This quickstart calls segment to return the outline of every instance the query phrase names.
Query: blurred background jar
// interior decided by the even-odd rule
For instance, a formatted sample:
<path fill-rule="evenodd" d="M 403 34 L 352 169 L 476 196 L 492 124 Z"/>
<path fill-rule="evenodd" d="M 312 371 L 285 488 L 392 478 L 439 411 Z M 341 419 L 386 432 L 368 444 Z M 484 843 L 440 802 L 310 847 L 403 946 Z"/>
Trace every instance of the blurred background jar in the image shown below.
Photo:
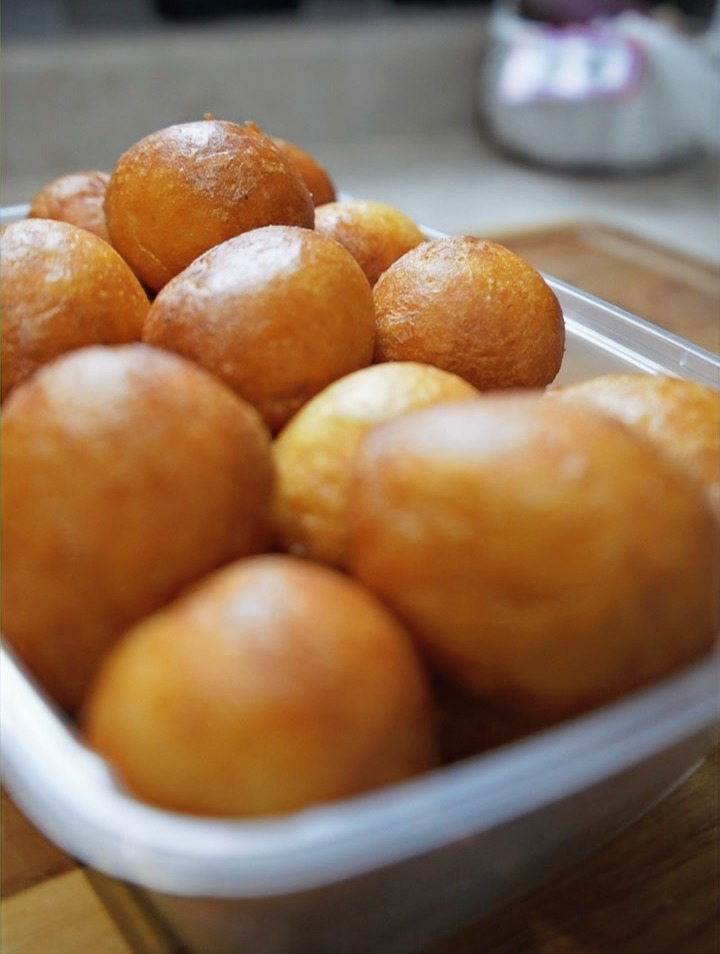
<path fill-rule="evenodd" d="M 720 59 L 718 55 L 718 3 L 653 4 L 642 0 L 496 0 L 490 12 L 487 49 L 479 73 L 476 93 L 478 109 L 490 137 L 506 152 L 533 162 L 577 172 L 634 172 L 679 164 L 707 152 L 717 153 L 720 148 Z"/>

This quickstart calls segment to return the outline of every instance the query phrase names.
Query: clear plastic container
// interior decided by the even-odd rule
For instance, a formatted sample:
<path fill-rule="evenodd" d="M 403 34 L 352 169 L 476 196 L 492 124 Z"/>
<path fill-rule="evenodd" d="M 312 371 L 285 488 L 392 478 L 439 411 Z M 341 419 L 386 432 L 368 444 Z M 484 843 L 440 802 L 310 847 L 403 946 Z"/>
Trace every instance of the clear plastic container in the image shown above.
<path fill-rule="evenodd" d="M 645 811 L 699 765 L 716 741 L 718 718 L 718 654 L 711 655 L 670 678 L 557 727 L 380 791 L 272 819 L 218 820 L 174 814 L 137 801 L 122 791 L 103 761 L 85 746 L 71 723 L 51 704 L 5 646 L 0 657 L 3 781 L 13 799 L 39 830 L 110 883 L 120 882 L 152 910 L 187 949 L 198 954 L 355 954 L 412 952 L 526 892 L 593 851 Z M 567 351 L 558 381 L 577 380 L 607 371 L 632 369 L 685 376 L 720 387 L 720 363 L 717 356 L 549 277 L 563 307 L 567 325 Z M 4 212 L 3 220 L 23 214 L 15 209 Z"/>

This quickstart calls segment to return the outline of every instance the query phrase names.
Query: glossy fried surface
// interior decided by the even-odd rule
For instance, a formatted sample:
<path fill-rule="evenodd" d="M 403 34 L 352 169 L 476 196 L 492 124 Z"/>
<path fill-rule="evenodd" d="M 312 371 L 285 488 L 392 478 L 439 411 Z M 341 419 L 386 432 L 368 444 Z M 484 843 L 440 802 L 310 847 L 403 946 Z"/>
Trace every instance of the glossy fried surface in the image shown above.
<path fill-rule="evenodd" d="M 316 156 L 294 143 L 282 138 L 273 136 L 273 141 L 277 148 L 291 160 L 296 167 L 312 196 L 315 206 L 334 201 L 336 197 L 336 189 L 335 184 L 327 168 L 320 162 Z"/>
<path fill-rule="evenodd" d="M 201 253 L 232 236 L 269 224 L 297 225 L 312 228 L 314 221 L 314 203 L 297 169 L 256 125 L 209 119 L 162 128 L 137 142 L 118 158 L 107 187 L 105 213 L 111 241 L 150 290 L 156 291 Z"/>
<path fill-rule="evenodd" d="M 3 634 L 53 697 L 65 708 L 77 708 L 99 657 L 130 623 L 161 605 L 197 577 L 229 559 L 265 548 L 268 541 L 272 468 L 267 431 L 254 410 L 202 369 L 173 355 L 139 344 L 80 349 L 45 366 L 9 396 L 2 414 Z"/>
<path fill-rule="evenodd" d="M 583 401 L 620 419 L 654 441 L 699 479 L 704 486 L 716 515 L 720 518 L 720 392 L 699 382 L 675 377 L 630 372 L 606 374 L 547 392 L 549 397 Z"/>
<path fill-rule="evenodd" d="M 65 222 L 42 219 L 26 219 L 6 225 L 0 237 L 0 260 L 2 272 L 2 392 L 3 398 L 20 382 L 42 365 L 61 354 L 79 347 L 95 344 L 117 344 L 140 340 L 143 324 L 150 305 L 147 294 L 128 265 L 108 243 L 84 228 Z"/>
<path fill-rule="evenodd" d="M 368 281 L 351 255 L 336 241 L 313 230 L 287 226 L 269 226 L 247 232 L 219 245 L 201 256 L 159 292 L 147 316 L 143 336 L 147 342 L 183 354 L 206 367 L 257 408 L 272 431 L 276 432 L 305 402 L 333 380 L 371 363 L 375 330 L 372 294 Z"/>
<path fill-rule="evenodd" d="M 496 705 L 533 716 L 553 719 L 577 713 L 667 674 L 708 650 L 717 636 L 717 528 L 700 486 L 681 466 L 621 422 L 587 407 L 543 400 L 538 394 L 485 396 L 475 401 L 420 410 L 373 429 L 362 445 L 350 498 L 350 565 L 359 578 L 379 594 L 410 627 L 442 672 Z"/>
<path fill-rule="evenodd" d="M 180 600 L 136 626 L 109 653 L 91 690 L 82 722 L 91 743 L 104 754 L 136 796 L 167 808 L 197 813 L 240 816 L 274 814 L 354 794 L 409 777 L 434 765 L 437 758 L 434 711 L 424 672 L 406 631 L 366 589 L 338 572 L 290 556 L 268 555 L 238 561 L 205 579 Z"/>
<path fill-rule="evenodd" d="M 480 393 L 462 378 L 431 366 L 408 362 L 389 362 L 361 369 L 332 383 L 307 403 L 282 430 L 273 443 L 273 455 L 277 473 L 274 512 L 280 544 L 290 552 L 340 567 L 347 564 L 347 496 L 355 456 L 364 436 L 374 425 L 400 416 L 408 411 L 444 401 L 476 398 Z"/>
<path fill-rule="evenodd" d="M 481 390 L 546 386 L 557 376 L 564 352 L 564 321 L 558 299 L 539 273 L 530 264 L 503 246 L 471 236 L 453 236 L 429 241 L 406 253 L 383 273 L 373 288 L 377 322 L 375 360 L 413 360 L 433 364 L 463 376 Z"/>
<path fill-rule="evenodd" d="M 315 227 L 336 239 L 351 252 L 363 269 L 371 285 L 375 284 L 382 273 L 401 256 L 426 240 L 426 236 L 415 222 L 400 209 L 376 200 L 354 199 L 341 199 L 316 208 Z"/>
<path fill-rule="evenodd" d="M 45 218 L 66 221 L 87 229 L 105 239 L 109 240 L 104 211 L 104 202 L 109 174 L 101 170 L 84 170 L 61 175 L 47 182 L 32 198 L 29 207 L 28 216 L 32 218 Z"/>

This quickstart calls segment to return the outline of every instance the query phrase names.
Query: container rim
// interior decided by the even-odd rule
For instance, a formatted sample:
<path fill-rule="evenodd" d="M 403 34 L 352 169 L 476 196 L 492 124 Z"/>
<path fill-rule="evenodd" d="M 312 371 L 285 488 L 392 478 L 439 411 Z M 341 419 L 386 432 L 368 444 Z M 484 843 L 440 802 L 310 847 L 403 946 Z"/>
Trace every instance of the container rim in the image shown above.
<path fill-rule="evenodd" d="M 539 272 L 556 295 L 561 305 L 567 332 L 572 336 L 600 347 L 605 351 L 624 358 L 637 367 L 654 374 L 662 373 L 691 378 L 720 390 L 720 355 L 687 340 L 599 297 L 588 293 L 544 271 Z M 448 237 L 446 233 L 422 224 L 421 229 L 429 239 L 438 239 Z M 638 334 L 642 335 L 643 354 L 638 353 Z"/>
<path fill-rule="evenodd" d="M 563 311 L 566 329 L 571 335 L 597 345 L 614 354 L 625 357 L 639 368 L 655 374 L 672 374 L 695 380 L 720 390 L 720 355 L 686 340 L 679 336 L 652 323 L 552 276 L 542 273 L 546 281 L 557 295 Z M 642 333 L 643 355 L 637 352 L 637 334 Z"/>
<path fill-rule="evenodd" d="M 2 750 L 4 785 L 51 839 L 86 864 L 139 886 L 183 896 L 256 897 L 303 891 L 430 852 L 453 841 L 485 832 L 616 775 L 674 745 L 699 745 L 703 755 L 709 751 L 718 725 L 718 673 L 720 649 L 673 676 L 611 704 L 514 743 L 373 792 L 278 817 L 251 819 L 216 819 L 175 814 L 138 801 L 119 787 L 102 758 L 90 751 L 70 724 L 32 681 L 7 646 L 0 647 L 0 694 L 2 701 Z"/>

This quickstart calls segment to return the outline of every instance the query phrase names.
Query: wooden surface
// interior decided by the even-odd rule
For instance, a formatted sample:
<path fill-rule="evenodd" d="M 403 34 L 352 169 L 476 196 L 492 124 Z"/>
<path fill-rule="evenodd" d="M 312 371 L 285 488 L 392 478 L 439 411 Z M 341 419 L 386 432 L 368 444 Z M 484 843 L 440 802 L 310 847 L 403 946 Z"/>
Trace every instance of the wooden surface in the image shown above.
<path fill-rule="evenodd" d="M 718 954 L 720 947 L 718 912 L 718 752 L 660 804 L 588 860 L 554 880 L 530 896 L 500 910 L 458 934 L 428 948 L 423 954 Z M 181 948 L 145 918 L 121 889 L 114 890 L 45 840 L 3 793 L 2 810 L 2 952 L 10 954 L 182 954 Z M 519 252 L 539 268 L 620 306 L 717 352 L 720 321 L 720 271 L 596 223 L 573 223 L 514 235 L 493 236 Z"/>
<path fill-rule="evenodd" d="M 720 269 L 620 230 L 592 222 L 577 222 L 563 225 L 492 236 L 524 257 L 542 271 L 674 332 L 684 338 L 715 352 L 720 351 Z"/>

